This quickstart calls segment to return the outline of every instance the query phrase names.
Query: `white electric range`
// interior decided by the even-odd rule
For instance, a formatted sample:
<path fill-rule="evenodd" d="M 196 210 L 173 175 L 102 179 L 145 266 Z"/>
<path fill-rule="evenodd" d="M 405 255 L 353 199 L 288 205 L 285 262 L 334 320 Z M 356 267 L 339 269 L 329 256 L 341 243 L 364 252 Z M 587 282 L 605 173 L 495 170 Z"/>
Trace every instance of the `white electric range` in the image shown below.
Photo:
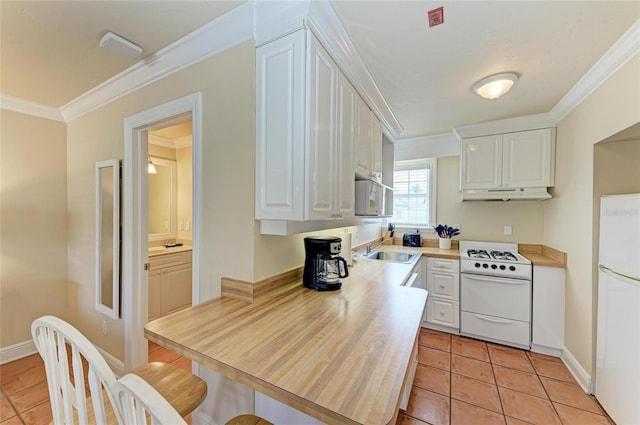
<path fill-rule="evenodd" d="M 462 335 L 530 350 L 531 336 L 532 266 L 530 261 L 518 253 L 517 244 L 469 241 L 460 241 L 459 247 L 460 255 L 460 331 Z"/>

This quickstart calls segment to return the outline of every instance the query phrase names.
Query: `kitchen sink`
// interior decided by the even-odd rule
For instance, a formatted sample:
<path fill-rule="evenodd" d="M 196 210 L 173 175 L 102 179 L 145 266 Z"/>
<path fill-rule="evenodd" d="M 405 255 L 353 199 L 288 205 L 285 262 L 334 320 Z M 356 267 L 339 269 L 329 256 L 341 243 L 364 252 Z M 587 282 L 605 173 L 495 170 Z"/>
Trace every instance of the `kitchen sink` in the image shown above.
<path fill-rule="evenodd" d="M 374 251 L 366 256 L 370 259 L 386 261 L 394 262 L 407 263 L 411 263 L 420 253 L 412 253 L 392 251 Z"/>

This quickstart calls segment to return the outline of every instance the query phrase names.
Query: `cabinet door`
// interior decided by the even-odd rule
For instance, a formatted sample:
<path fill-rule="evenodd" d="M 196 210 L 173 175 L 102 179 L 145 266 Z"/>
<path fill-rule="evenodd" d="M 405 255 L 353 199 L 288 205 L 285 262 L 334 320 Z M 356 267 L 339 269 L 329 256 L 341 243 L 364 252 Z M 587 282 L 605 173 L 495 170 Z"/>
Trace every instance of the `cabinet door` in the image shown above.
<path fill-rule="evenodd" d="M 334 158 L 336 134 L 335 128 L 336 118 L 335 106 L 336 102 L 337 68 L 328 54 L 315 38 L 311 36 L 309 42 L 309 83 L 310 89 L 309 102 L 309 152 L 308 157 L 310 185 L 307 192 L 308 206 L 307 219 L 312 220 L 332 218 L 335 199 L 334 192 L 336 177 Z"/>
<path fill-rule="evenodd" d="M 336 182 L 336 207 L 337 211 L 341 217 L 353 217 L 354 213 L 354 203 L 355 199 L 354 190 L 354 159 L 356 126 L 356 107 L 357 95 L 354 89 L 344 76 L 340 73 L 338 74 L 337 95 L 337 137 L 335 162 L 337 171 Z"/>
<path fill-rule="evenodd" d="M 505 134 L 503 138 L 503 186 L 516 188 L 539 187 L 548 187 L 553 185 L 553 154 L 552 129 L 537 130 Z"/>
<path fill-rule="evenodd" d="M 461 189 L 488 189 L 501 187 L 502 181 L 502 136 L 499 135 L 495 136 L 489 136 L 463 139 L 461 145 Z"/>
<path fill-rule="evenodd" d="M 163 299 L 164 303 L 163 310 L 163 315 L 168 314 L 191 305 L 192 303 L 192 264 L 185 264 L 185 265 L 170 268 L 166 270 L 163 285 Z"/>
<path fill-rule="evenodd" d="M 162 283 L 163 271 L 150 271 L 148 277 L 148 320 L 150 321 L 162 316 Z"/>
<path fill-rule="evenodd" d="M 372 179 L 381 182 L 382 180 L 382 127 L 380 122 L 375 115 L 371 111 L 370 125 L 371 123 L 371 138 L 372 160 Z"/>
<path fill-rule="evenodd" d="M 357 103 L 356 119 L 357 121 L 357 135 L 355 173 L 360 177 L 370 179 L 372 172 L 372 146 L 370 134 L 371 128 L 370 120 L 371 118 L 371 112 L 363 99 L 358 96 Z"/>
<path fill-rule="evenodd" d="M 256 219 L 302 220 L 304 212 L 304 179 L 305 131 L 305 31 L 301 30 L 256 48 L 256 181 L 255 214 Z"/>

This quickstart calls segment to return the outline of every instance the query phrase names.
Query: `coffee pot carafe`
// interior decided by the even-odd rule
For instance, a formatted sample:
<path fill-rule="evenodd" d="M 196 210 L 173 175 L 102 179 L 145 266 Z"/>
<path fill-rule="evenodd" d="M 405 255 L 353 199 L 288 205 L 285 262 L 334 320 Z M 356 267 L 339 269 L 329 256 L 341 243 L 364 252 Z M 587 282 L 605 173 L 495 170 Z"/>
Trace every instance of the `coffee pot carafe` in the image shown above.
<path fill-rule="evenodd" d="M 303 277 L 303 286 L 323 291 L 327 291 L 340 289 L 342 285 L 342 278 L 348 277 L 348 269 L 346 260 L 338 255 L 341 250 L 341 238 L 328 236 L 326 237 L 308 237 L 304 239 L 306 256 Z"/>

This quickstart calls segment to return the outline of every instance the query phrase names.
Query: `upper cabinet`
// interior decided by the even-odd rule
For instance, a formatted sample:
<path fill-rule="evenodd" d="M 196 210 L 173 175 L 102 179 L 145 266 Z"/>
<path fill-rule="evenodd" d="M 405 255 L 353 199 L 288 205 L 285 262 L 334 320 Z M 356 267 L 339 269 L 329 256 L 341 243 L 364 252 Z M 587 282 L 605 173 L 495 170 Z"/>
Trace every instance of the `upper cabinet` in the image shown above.
<path fill-rule="evenodd" d="M 461 144 L 461 188 L 463 192 L 463 200 L 502 199 L 549 199 L 546 188 L 554 185 L 555 139 L 555 129 L 544 129 L 462 139 Z"/>
<path fill-rule="evenodd" d="M 256 48 L 256 88 L 257 108 L 256 151 L 256 219 L 301 221 L 333 219 L 353 216 L 354 192 L 354 158 L 358 95 L 310 30 L 303 29 Z"/>
<path fill-rule="evenodd" d="M 357 141 L 356 150 L 356 158 L 355 173 L 357 177 L 361 178 L 374 180 L 378 182 L 382 182 L 382 127 L 380 122 L 375 115 L 361 98 L 358 98 L 356 120 L 357 118 L 357 132 L 356 137 Z"/>

